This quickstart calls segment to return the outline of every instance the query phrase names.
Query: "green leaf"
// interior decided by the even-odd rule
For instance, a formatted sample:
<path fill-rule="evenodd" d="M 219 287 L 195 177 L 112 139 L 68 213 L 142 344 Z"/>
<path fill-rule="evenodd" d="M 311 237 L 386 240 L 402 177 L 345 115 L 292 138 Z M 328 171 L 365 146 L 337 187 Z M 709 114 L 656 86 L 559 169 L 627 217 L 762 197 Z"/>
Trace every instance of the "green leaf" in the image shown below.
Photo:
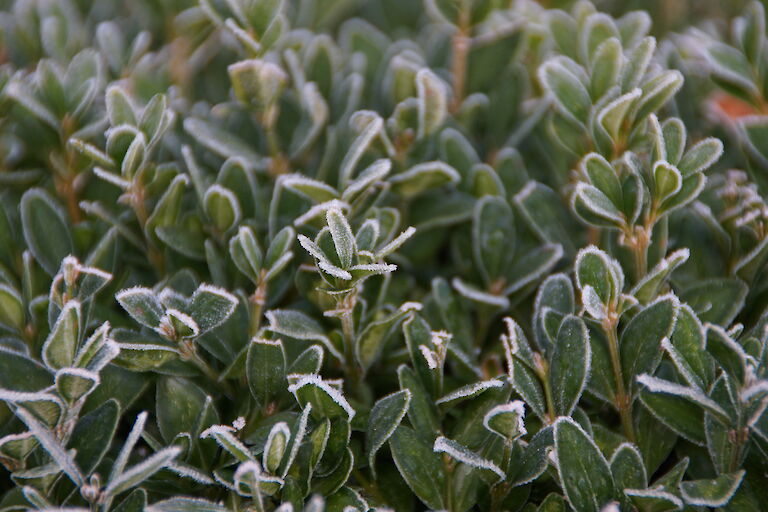
<path fill-rule="evenodd" d="M 534 303 L 534 331 L 537 343 L 548 351 L 552 346 L 563 317 L 575 311 L 575 300 L 572 280 L 562 272 L 548 276 L 538 290 Z"/>
<path fill-rule="evenodd" d="M 604 13 L 594 12 L 582 20 L 583 25 L 579 35 L 580 37 L 580 52 L 583 59 L 588 61 L 595 58 L 595 50 L 606 40 L 613 37 L 618 39 L 619 33 L 615 23 L 612 17 Z"/>
<path fill-rule="evenodd" d="M 337 255 L 341 264 L 341 268 L 346 269 L 352 266 L 357 250 L 354 236 L 347 220 L 339 209 L 333 208 L 327 211 L 326 218 Z"/>
<path fill-rule="evenodd" d="M 139 488 L 127 495 L 128 496 L 112 509 L 116 512 L 143 512 L 147 507 L 147 494 L 145 490 L 141 488 Z"/>
<path fill-rule="evenodd" d="M 206 395 L 200 388 L 191 381 L 177 377 L 162 377 L 156 383 L 156 411 L 158 427 L 164 439 L 169 443 L 180 433 L 190 433 L 194 431 L 195 423 L 201 412 L 205 403 Z"/>
<path fill-rule="evenodd" d="M 385 344 L 389 336 L 402 319 L 412 311 L 418 311 L 421 305 L 417 303 L 404 303 L 398 310 L 386 317 L 380 320 L 370 322 L 356 340 L 356 356 L 364 370 L 368 370 L 380 357 Z"/>
<path fill-rule="evenodd" d="M 743 347 L 735 340 L 721 327 L 709 324 L 707 326 L 706 349 L 720 367 L 732 377 L 736 382 L 744 382 L 748 372 L 748 357 Z"/>
<path fill-rule="evenodd" d="M 340 198 L 337 190 L 325 183 L 305 176 L 301 174 L 295 173 L 296 174 L 285 175 L 280 178 L 280 184 L 286 188 L 316 203 L 322 203 Z"/>
<path fill-rule="evenodd" d="M 653 488 L 649 489 L 625 489 L 624 492 L 629 498 L 632 504 L 640 509 L 655 512 L 677 511 L 683 508 L 683 502 L 674 494 L 658 489 Z"/>
<path fill-rule="evenodd" d="M 596 292 L 602 304 L 608 305 L 617 298 L 622 291 L 624 282 L 624 276 L 620 265 L 606 253 L 594 246 L 589 246 L 580 250 L 574 263 L 577 287 L 582 290 L 589 285 Z"/>
<path fill-rule="evenodd" d="M 653 415 L 657 419 L 679 435 L 692 442 L 699 445 L 705 445 L 705 440 L 703 418 L 703 412 L 697 404 L 679 394 L 668 394 L 654 393 L 653 391 L 660 388 L 652 388 L 650 392 L 643 390 L 640 395 L 642 402 Z M 647 382 L 643 379 L 642 383 Z"/>
<path fill-rule="evenodd" d="M 263 159 L 255 152 L 253 148 L 240 138 L 230 133 L 224 131 L 210 122 L 201 119 L 189 117 L 184 120 L 184 129 L 200 144 L 212 152 L 224 158 L 237 157 L 241 158 L 248 162 L 253 162 L 256 169 L 262 168 L 263 164 Z"/>
<path fill-rule="evenodd" d="M 675 194 L 665 200 L 659 209 L 659 213 L 667 213 L 680 208 L 694 201 L 701 193 L 707 181 L 707 177 L 702 173 L 696 173 L 683 179 L 680 190 Z"/>
<path fill-rule="evenodd" d="M 265 267 L 269 269 L 266 278 L 268 281 L 274 278 L 284 267 L 293 255 L 291 249 L 296 239 L 296 234 L 294 229 L 287 225 L 275 234 L 268 247 L 265 256 Z"/>
<path fill-rule="evenodd" d="M 559 111 L 585 124 L 591 107 L 591 100 L 588 90 L 573 71 L 566 57 L 551 59 L 542 64 L 538 71 L 539 80 L 554 100 Z"/>
<path fill-rule="evenodd" d="M 711 42 L 705 50 L 705 55 L 712 68 L 712 73 L 718 78 L 724 82 L 748 94 L 753 95 L 759 94 L 754 81 L 753 71 L 745 55 L 738 49 L 720 42 Z"/>
<path fill-rule="evenodd" d="M 515 236 L 514 221 L 511 208 L 504 199 L 493 196 L 485 196 L 476 203 L 473 214 L 472 235 L 472 246 L 476 264 L 488 287 L 501 276 L 503 271 L 511 266 L 513 261 L 515 242 Z"/>
<path fill-rule="evenodd" d="M 249 345 L 246 366 L 246 374 L 251 392 L 261 406 L 265 408 L 276 395 L 287 387 L 285 355 L 283 345 L 280 340 L 269 340 L 261 338 L 254 338 Z"/>
<path fill-rule="evenodd" d="M 510 379 L 510 383 L 525 402 L 538 417 L 543 420 L 547 419 L 548 415 L 546 411 L 546 406 L 543 388 L 540 382 L 533 371 L 516 358 L 515 358 L 512 364 Z"/>
<path fill-rule="evenodd" d="M 74 251 L 71 232 L 64 211 L 48 192 L 38 188 L 34 188 L 25 192 L 20 201 L 21 222 L 26 243 L 35 258 L 49 275 L 54 276 L 58 270 L 60 262 Z"/>
<path fill-rule="evenodd" d="M 104 491 L 107 496 L 113 497 L 140 484 L 160 470 L 171 464 L 181 452 L 181 448 L 174 446 L 162 450 L 154 454 L 138 464 L 121 473 L 111 480 Z"/>
<path fill-rule="evenodd" d="M 524 402 L 517 400 L 509 403 L 496 406 L 489 410 L 485 415 L 483 419 L 483 424 L 485 428 L 501 437 L 510 443 L 521 436 L 527 433 L 524 424 Z"/>
<path fill-rule="evenodd" d="M 92 392 L 99 383 L 99 378 L 98 373 L 79 368 L 62 368 L 57 372 L 55 381 L 57 390 L 60 397 L 64 399 L 68 404 L 73 404 L 82 399 Z"/>
<path fill-rule="evenodd" d="M 168 362 L 180 357 L 180 352 L 176 349 L 170 346 L 147 343 L 118 343 L 120 352 L 115 359 L 115 364 L 132 371 L 139 372 L 149 371 L 160 367 Z"/>
<path fill-rule="evenodd" d="M 116 298 L 122 307 L 128 312 L 131 317 L 142 325 L 153 329 L 158 326 L 164 313 L 163 308 L 153 291 L 151 289 L 142 287 L 135 287 L 126 289 L 117 293 Z"/>
<path fill-rule="evenodd" d="M 138 126 L 146 136 L 150 143 L 154 142 L 159 137 L 170 122 L 170 115 L 167 109 L 167 97 L 163 94 L 155 94 L 144 108 L 139 121 Z"/>
<path fill-rule="evenodd" d="M 105 99 L 108 117 L 112 126 L 117 126 L 125 124 L 134 126 L 138 125 L 134 106 L 132 100 L 120 86 L 115 85 L 108 88 L 105 94 Z"/>
<path fill-rule="evenodd" d="M 22 296 L 13 288 L 6 284 L 0 284 L 0 323 L 17 330 L 22 330 L 25 319 L 25 314 Z"/>
<path fill-rule="evenodd" d="M 589 87 L 590 93 L 593 100 L 598 100 L 615 84 L 621 72 L 622 64 L 622 49 L 620 41 L 615 38 L 610 38 L 600 43 L 594 54 L 591 64 L 590 82 Z"/>
<path fill-rule="evenodd" d="M 641 88 L 634 88 L 606 105 L 597 113 L 597 120 L 598 124 L 603 127 L 614 142 L 620 141 L 625 120 L 642 94 Z"/>
<path fill-rule="evenodd" d="M 710 137 L 699 142 L 687 151 L 678 165 L 680 171 L 685 178 L 695 173 L 704 172 L 717 162 L 723 154 L 723 143 L 718 139 Z"/>
<path fill-rule="evenodd" d="M 505 479 L 506 475 L 493 461 L 484 458 L 458 442 L 451 439 L 440 436 L 434 441 L 433 450 L 437 453 L 445 453 L 453 459 L 475 469 L 483 470 L 494 474 L 496 478 L 490 477 L 495 480 L 500 481 Z"/>
<path fill-rule="evenodd" d="M 611 164 L 603 157 L 596 153 L 591 153 L 582 160 L 580 165 L 580 169 L 593 185 L 609 198 L 615 206 L 620 207 L 623 203 L 623 195 L 620 181 L 616 172 Z"/>
<path fill-rule="evenodd" d="M 273 474 L 277 472 L 287 448 L 291 433 L 288 425 L 284 422 L 277 422 L 271 429 L 264 447 L 263 460 L 264 469 Z"/>
<path fill-rule="evenodd" d="M 617 489 L 638 488 L 646 488 L 648 479 L 642 457 L 638 449 L 635 445 L 628 443 L 622 443 L 614 452 L 610 461 L 610 467 Z"/>
<path fill-rule="evenodd" d="M 147 148 L 146 139 L 143 134 L 139 133 L 133 139 L 124 155 L 120 168 L 120 173 L 123 178 L 128 181 L 132 180 L 137 173 L 144 167 L 147 155 Z"/>
<path fill-rule="evenodd" d="M 623 214 L 599 188 L 580 181 L 577 185 L 572 197 L 571 205 L 575 214 L 584 222 L 597 227 L 616 228 L 623 226 L 626 222 Z"/>
<path fill-rule="evenodd" d="M 318 345 L 312 345 L 298 355 L 287 369 L 286 374 L 318 374 L 322 366 L 324 353 L 322 347 Z"/>
<path fill-rule="evenodd" d="M 765 36 L 765 13 L 764 6 L 759 2 L 753 1 L 748 4 L 745 10 L 744 15 L 745 24 L 741 36 L 741 41 L 744 52 L 748 60 L 754 65 L 758 65 L 762 53 Z"/>
<path fill-rule="evenodd" d="M 233 432 L 232 427 L 221 425 L 213 425 L 201 433 L 199 438 L 204 439 L 213 438 L 218 445 L 225 450 L 238 461 L 243 462 L 254 461 L 253 454 Z"/>
<path fill-rule="evenodd" d="M 697 386 L 701 389 L 708 389 L 714 380 L 715 372 L 711 356 L 707 353 L 705 332 L 703 326 L 689 305 L 683 304 L 680 309 L 671 339 L 672 345 L 680 357 L 680 362 L 673 357 L 676 367 L 681 365 L 685 368 L 680 370 L 682 375 L 690 385 Z"/>
<path fill-rule="evenodd" d="M 375 456 L 378 451 L 392 435 L 401 423 L 410 405 L 412 395 L 408 388 L 386 396 L 377 401 L 372 408 L 369 416 L 366 434 L 366 448 L 367 458 L 371 471 L 375 473 Z"/>
<path fill-rule="evenodd" d="M 576 422 L 569 418 L 559 418 L 554 425 L 554 434 L 558 473 L 565 494 L 573 508 L 580 511 L 593 511 L 598 512 L 611 501 L 616 498 L 614 483 L 608 463 L 594 442 L 582 428 Z"/>
<path fill-rule="evenodd" d="M 383 119 L 377 113 L 370 111 L 357 111 L 350 119 L 350 124 L 356 127 L 357 136 L 350 146 L 342 161 L 339 173 L 340 178 L 340 182 L 344 187 L 352 177 L 357 164 L 374 139 L 381 134 L 384 124 Z"/>
<path fill-rule="evenodd" d="M 418 116 L 419 120 L 417 137 L 421 138 L 429 135 L 436 131 L 442 124 L 448 112 L 447 103 L 448 90 L 446 86 L 440 78 L 427 68 L 423 68 L 417 72 L 415 79 L 416 83 L 418 102 Z"/>
<path fill-rule="evenodd" d="M 13 99 L 21 106 L 39 120 L 58 133 L 60 127 L 60 123 L 55 114 L 45 105 L 38 100 L 26 84 L 19 80 L 12 80 L 6 86 L 4 92 L 8 97 Z"/>
<path fill-rule="evenodd" d="M 427 438 L 431 441 L 439 430 L 439 425 L 437 417 L 437 413 L 434 401 L 416 375 L 413 369 L 405 365 L 401 365 L 398 369 L 398 378 L 401 389 L 409 391 L 411 397 L 410 404 L 407 411 L 408 417 L 411 423 L 421 435 Z"/>
<path fill-rule="evenodd" d="M 687 504 L 696 506 L 711 507 L 720 507 L 728 503 L 739 487 L 745 475 L 744 469 L 733 473 L 723 474 L 713 479 L 706 479 L 682 482 L 680 485 L 680 490 L 682 497 Z"/>
<path fill-rule="evenodd" d="M 445 395 L 439 398 L 435 402 L 436 405 L 454 405 L 465 400 L 474 398 L 488 391 L 504 387 L 504 382 L 498 379 L 489 379 L 491 380 L 480 381 L 460 387 Z"/>
<path fill-rule="evenodd" d="M 223 505 L 200 498 L 180 496 L 156 502 L 145 508 L 146 512 L 226 512 L 230 509 Z"/>
<path fill-rule="evenodd" d="M 192 296 L 189 306 L 188 313 L 196 323 L 200 329 L 200 334 L 210 331 L 221 324 L 232 315 L 238 303 L 238 298 L 221 288 L 206 284 L 202 284 L 197 289 Z"/>
<path fill-rule="evenodd" d="M 26 425 L 37 439 L 41 445 L 58 466 L 58 470 L 63 471 L 78 487 L 84 483 L 84 478 L 81 471 L 70 452 L 66 452 L 64 448 L 49 429 L 44 425 L 31 413 L 21 406 L 16 410 L 16 414 Z"/>
<path fill-rule="evenodd" d="M 697 314 L 702 322 L 708 322 L 719 325 L 730 325 L 743 306 L 747 294 L 749 290 L 744 282 L 736 278 L 713 278 L 699 281 L 680 292 L 680 299 L 690 305 Z"/>
<path fill-rule="evenodd" d="M 80 418 L 72 433 L 72 437 L 69 446 L 76 450 L 75 461 L 85 474 L 90 474 L 95 470 L 110 448 L 120 415 L 120 407 L 116 400 L 110 399 L 94 410 Z"/>
<path fill-rule="evenodd" d="M 433 451 L 431 443 L 427 443 L 409 427 L 399 426 L 389 441 L 393 459 L 401 475 L 416 496 L 426 505 L 435 510 L 440 510 L 446 507 L 443 496 L 446 483 L 446 476 L 441 458 Z"/>
<path fill-rule="evenodd" d="M 642 304 L 646 304 L 655 298 L 663 285 L 667 279 L 675 269 L 686 262 L 690 255 L 689 249 L 678 249 L 662 260 L 652 269 L 635 285 L 630 293 L 633 296 Z"/>
<path fill-rule="evenodd" d="M 566 512 L 567 508 L 566 503 L 563 497 L 558 494 L 550 493 L 542 502 L 536 510 L 539 512 Z"/>
<path fill-rule="evenodd" d="M 45 342 L 42 350 L 43 360 L 49 368 L 60 369 L 73 364 L 79 340 L 82 319 L 81 306 L 78 301 L 72 300 L 66 303 Z"/>
<path fill-rule="evenodd" d="M 341 393 L 341 392 L 331 386 L 316 375 L 309 375 L 307 376 L 302 376 L 296 383 L 291 385 L 288 389 L 294 395 L 301 406 L 304 407 L 309 402 L 312 406 L 312 411 L 314 415 L 321 418 L 325 417 L 332 418 L 343 418 L 350 422 L 355 415 L 355 411 Z"/>
<path fill-rule="evenodd" d="M 582 320 L 575 316 L 569 315 L 563 321 L 557 334 L 551 359 L 549 377 L 555 414 L 559 416 L 570 416 L 580 399 L 587 382 L 590 372 L 591 354 L 588 329 Z"/>
<path fill-rule="evenodd" d="M 229 253 L 232 260 L 240 271 L 244 274 L 254 283 L 259 282 L 263 258 L 263 254 L 253 230 L 248 226 L 241 226 L 236 235 L 231 238 L 229 244 Z"/>
<path fill-rule="evenodd" d="M 419 163 L 405 171 L 391 176 L 388 181 L 392 186 L 393 191 L 397 194 L 407 199 L 415 197 L 428 190 L 446 185 L 457 184 L 461 181 L 461 176 L 454 168 L 443 162 L 438 161 Z"/>
<path fill-rule="evenodd" d="M 512 482 L 514 486 L 521 486 L 533 482 L 546 471 L 550 463 L 549 456 L 554 445 L 553 426 L 547 426 L 538 431 L 532 438 L 524 450 L 520 462 L 509 468 L 509 472 L 508 479 Z"/>
<path fill-rule="evenodd" d="M 682 74 L 676 70 L 669 70 L 661 73 L 644 84 L 641 89 L 643 93 L 636 106 L 635 119 L 643 119 L 648 115 L 657 111 L 673 96 L 675 95 L 682 86 L 684 80 Z"/>
<path fill-rule="evenodd" d="M 661 348 L 662 340 L 671 336 L 679 307 L 679 300 L 673 295 L 666 295 L 658 299 L 637 314 L 629 323 L 623 331 L 620 338 L 620 354 L 625 386 L 631 388 L 636 377 L 641 374 L 653 372 L 660 361 L 662 353 Z"/>
<path fill-rule="evenodd" d="M 685 126 L 679 118 L 667 118 L 661 125 L 664 144 L 664 158 L 673 165 L 680 167 L 680 161 L 684 153 L 687 134 Z"/>
<path fill-rule="evenodd" d="M 315 320 L 302 312 L 289 310 L 270 310 L 265 315 L 269 322 L 268 329 L 272 332 L 297 339 L 306 340 L 320 341 L 330 353 L 339 360 L 343 359 L 342 355 L 334 347 L 329 339 L 325 334 L 324 328 Z"/>
<path fill-rule="evenodd" d="M 657 161 L 654 165 L 653 169 L 654 183 L 654 199 L 660 202 L 674 195 L 679 192 L 682 186 L 683 178 L 681 172 L 676 168 L 667 162 L 663 161 Z"/>
<path fill-rule="evenodd" d="M 226 232 L 240 221 L 242 215 L 240 205 L 238 200 L 234 193 L 228 189 L 217 184 L 214 184 L 209 187 L 204 196 L 203 202 L 207 215 L 211 218 L 216 229 L 220 232 Z"/>

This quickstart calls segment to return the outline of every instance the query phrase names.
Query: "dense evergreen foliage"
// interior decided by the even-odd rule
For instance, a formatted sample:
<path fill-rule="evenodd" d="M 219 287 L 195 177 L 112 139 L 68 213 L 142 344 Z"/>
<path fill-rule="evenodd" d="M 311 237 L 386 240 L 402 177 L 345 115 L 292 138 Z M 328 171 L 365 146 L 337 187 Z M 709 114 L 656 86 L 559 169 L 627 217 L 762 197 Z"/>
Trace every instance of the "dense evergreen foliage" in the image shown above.
<path fill-rule="evenodd" d="M 764 6 L 758 2 L 652 1 L 394 0 L 0 0 L 0 510 L 181 511 L 588 511 L 765 511 L 768 498 L 768 52 Z"/>

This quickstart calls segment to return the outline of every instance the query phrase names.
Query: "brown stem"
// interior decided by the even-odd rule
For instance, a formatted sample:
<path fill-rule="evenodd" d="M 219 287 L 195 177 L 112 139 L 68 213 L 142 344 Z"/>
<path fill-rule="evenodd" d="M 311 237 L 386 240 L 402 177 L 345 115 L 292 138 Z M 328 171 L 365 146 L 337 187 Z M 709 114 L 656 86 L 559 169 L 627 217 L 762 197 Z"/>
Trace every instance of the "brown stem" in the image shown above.
<path fill-rule="evenodd" d="M 252 296 L 250 298 L 251 306 L 251 310 L 249 330 L 249 339 L 252 338 L 258 334 L 260 327 L 263 308 L 266 303 L 266 281 L 263 279 L 266 273 L 263 271 L 258 285 Z"/>
<path fill-rule="evenodd" d="M 622 425 L 625 435 L 629 441 L 634 442 L 635 438 L 634 428 L 632 416 L 632 405 L 631 398 L 625 389 L 623 373 L 619 352 L 619 345 L 616 331 L 618 320 L 614 313 L 609 313 L 609 317 L 603 323 L 603 328 L 608 338 L 608 344 L 610 356 L 616 387 L 615 406 L 619 413 Z"/>
<path fill-rule="evenodd" d="M 74 183 L 75 179 L 74 175 L 70 174 L 66 176 L 60 176 L 54 175 L 55 185 L 58 195 L 64 199 L 68 214 L 73 223 L 76 224 L 82 220 L 82 213 L 79 206 L 79 200 L 76 187 Z"/>
<path fill-rule="evenodd" d="M 451 111 L 454 113 L 460 109 L 464 98 L 468 55 L 471 41 L 469 36 L 470 28 L 470 13 L 464 1 L 460 8 L 458 20 L 458 26 L 456 31 L 452 38 L 452 75 L 453 97 L 451 104 Z"/>

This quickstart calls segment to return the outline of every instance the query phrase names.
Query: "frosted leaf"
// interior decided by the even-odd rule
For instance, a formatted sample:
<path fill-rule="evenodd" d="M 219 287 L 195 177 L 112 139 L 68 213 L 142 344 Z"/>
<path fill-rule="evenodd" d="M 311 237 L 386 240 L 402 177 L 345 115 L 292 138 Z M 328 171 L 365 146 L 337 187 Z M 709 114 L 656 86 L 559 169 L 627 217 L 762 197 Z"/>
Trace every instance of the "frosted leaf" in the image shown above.
<path fill-rule="evenodd" d="M 416 73 L 416 82 L 418 102 L 418 130 L 417 137 L 422 138 L 429 135 L 438 129 L 442 124 L 448 113 L 447 99 L 448 95 L 447 87 L 443 81 L 428 68 L 423 68 Z"/>
<path fill-rule="evenodd" d="M 120 474 L 111 480 L 104 491 L 109 496 L 114 496 L 141 483 L 158 471 L 170 465 L 175 458 L 181 453 L 182 449 L 180 447 L 173 446 L 164 449 L 147 458 L 142 462 L 133 466 Z"/>
<path fill-rule="evenodd" d="M 209 438 L 213 439 L 223 448 L 236 458 L 242 462 L 250 460 L 254 460 L 250 451 L 238 438 L 233 435 L 234 428 L 224 425 L 214 425 L 200 433 L 200 438 L 204 439 Z"/>
<path fill-rule="evenodd" d="M 374 162 L 359 175 L 355 180 L 348 184 L 343 193 L 341 198 L 345 201 L 349 201 L 356 196 L 361 193 L 374 183 L 381 180 L 388 175 L 392 167 L 391 161 L 387 159 L 379 159 Z"/>
<path fill-rule="evenodd" d="M 54 436 L 52 432 L 37 420 L 34 415 L 25 409 L 20 407 L 15 412 L 18 417 L 23 421 L 37 439 L 41 445 L 65 474 L 78 486 L 82 486 L 84 482 L 84 478 L 71 453 L 66 451 L 64 448 Z"/>
<path fill-rule="evenodd" d="M 352 274 L 348 271 L 335 266 L 329 262 L 325 260 L 319 260 L 317 264 L 320 269 L 321 269 L 330 275 L 339 279 L 346 280 L 352 280 Z"/>
<path fill-rule="evenodd" d="M 332 199 L 334 200 L 314 205 L 305 213 L 296 218 L 293 222 L 294 226 L 301 226 L 308 223 L 324 214 L 331 209 L 338 209 L 342 211 L 349 210 L 350 206 L 346 203 L 337 199 Z"/>
<path fill-rule="evenodd" d="M 355 411 L 344 397 L 339 390 L 331 386 L 317 375 L 308 375 L 299 379 L 299 381 L 289 387 L 288 391 L 292 393 L 299 399 L 299 395 L 305 396 L 304 402 L 312 403 L 314 410 L 321 414 L 332 416 L 337 416 L 341 410 L 349 421 L 355 416 Z M 302 392 L 305 390 L 310 392 L 306 395 Z"/>
<path fill-rule="evenodd" d="M 436 400 L 435 404 L 444 404 L 459 400 L 476 396 L 490 389 L 499 388 L 505 386 L 503 381 L 496 379 L 483 381 L 464 386 Z"/>
<path fill-rule="evenodd" d="M 506 297 L 485 292 L 473 286 L 466 283 L 457 277 L 452 280 L 452 284 L 454 288 L 458 292 L 465 297 L 471 300 L 484 304 L 492 305 L 504 309 L 509 308 L 509 301 Z"/>
<path fill-rule="evenodd" d="M 433 450 L 438 453 L 445 453 L 458 461 L 475 468 L 489 470 L 496 474 L 500 480 L 506 479 L 506 474 L 492 461 L 483 458 L 457 442 L 439 435 L 439 437 L 434 441 Z"/>
<path fill-rule="evenodd" d="M 584 309 L 590 316 L 597 320 L 602 320 L 607 317 L 607 309 L 601 300 L 594 288 L 590 285 L 585 285 L 582 289 L 582 301 Z"/>
<path fill-rule="evenodd" d="M 127 437 L 125 442 L 113 464 L 110 475 L 109 480 L 113 480 L 122 472 L 126 465 L 134 447 L 144 430 L 148 414 L 145 410 L 137 416 L 133 426 Z"/>
<path fill-rule="evenodd" d="M 527 433 L 524 422 L 525 412 L 525 407 L 523 402 L 519 400 L 515 400 L 506 404 L 495 406 L 486 413 L 483 420 L 483 424 L 485 428 L 507 439 L 512 440 L 518 437 L 523 436 Z"/>
<path fill-rule="evenodd" d="M 315 320 L 302 312 L 289 310 L 282 310 L 278 309 L 266 312 L 265 316 L 269 322 L 268 329 L 278 334 L 291 337 L 296 339 L 318 341 L 322 343 L 331 354 L 338 359 L 342 361 L 343 357 L 325 334 L 324 328 Z"/>
<path fill-rule="evenodd" d="M 438 368 L 438 362 L 435 353 L 428 347 L 424 345 L 420 345 L 419 349 L 426 361 L 429 368 L 433 370 Z"/>
<path fill-rule="evenodd" d="M 345 269 L 351 267 L 356 251 L 356 244 L 354 235 L 346 218 L 338 208 L 331 208 L 326 213 L 326 218 L 327 222 L 341 266 Z"/>
<path fill-rule="evenodd" d="M 713 400 L 700 391 L 690 387 L 684 386 L 645 374 L 637 376 L 637 381 L 646 387 L 650 391 L 656 393 L 664 393 L 685 398 L 701 406 L 718 417 L 728 419 L 728 414 Z"/>
<path fill-rule="evenodd" d="M 283 468 L 281 473 L 281 477 L 285 478 L 298 454 L 298 452 L 304 440 L 306 433 L 310 414 L 312 410 L 312 405 L 308 403 L 302 411 L 298 419 L 298 423 L 295 434 L 292 437 L 289 451 L 283 462 Z"/>
<path fill-rule="evenodd" d="M 417 230 L 413 227 L 409 227 L 394 239 L 376 252 L 376 259 L 382 259 L 387 256 L 394 252 L 402 246 Z"/>
<path fill-rule="evenodd" d="M 237 297 L 222 288 L 207 284 L 201 284 L 191 297 L 189 308 L 189 313 L 200 328 L 201 333 L 207 332 L 221 324 L 232 315 L 238 303 Z"/>

